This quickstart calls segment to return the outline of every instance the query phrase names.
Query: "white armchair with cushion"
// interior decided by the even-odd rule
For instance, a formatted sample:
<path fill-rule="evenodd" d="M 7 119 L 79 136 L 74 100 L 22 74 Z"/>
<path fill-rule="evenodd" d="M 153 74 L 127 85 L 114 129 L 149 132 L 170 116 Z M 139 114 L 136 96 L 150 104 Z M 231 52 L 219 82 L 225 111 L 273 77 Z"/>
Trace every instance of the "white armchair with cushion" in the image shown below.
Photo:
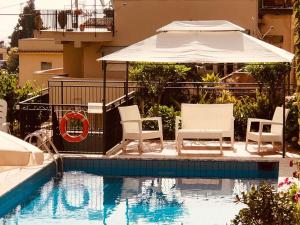
<path fill-rule="evenodd" d="M 10 123 L 7 122 L 7 103 L 4 99 L 0 99 L 0 131 L 2 131 L 8 133 L 10 132 L 9 127 Z"/>
<path fill-rule="evenodd" d="M 162 121 L 161 117 L 141 118 L 141 116 L 137 105 L 134 105 L 130 106 L 118 107 L 118 108 L 120 115 L 122 127 L 123 128 L 122 147 L 123 151 L 126 151 L 126 145 L 125 147 L 126 140 L 139 140 L 139 150 L 140 152 L 144 151 L 143 142 L 143 140 L 159 138 L 161 142 L 161 150 L 163 147 L 163 138 L 162 125 Z M 157 121 L 158 125 L 158 130 L 144 130 L 142 129 L 142 125 L 143 121 Z"/>
<path fill-rule="evenodd" d="M 248 118 L 247 128 L 245 149 L 247 150 L 248 144 L 249 139 L 258 143 L 258 151 L 260 151 L 260 147 L 263 142 L 272 142 L 274 148 L 274 142 L 278 142 L 282 143 L 283 119 L 283 108 L 281 107 L 276 107 L 272 120 L 261 119 L 255 118 Z M 259 127 L 258 131 L 251 131 L 251 124 L 255 122 L 259 123 Z M 266 125 L 271 126 L 270 132 L 264 132 L 263 130 L 264 126 L 268 126 Z M 286 120 L 290 109 L 286 109 L 285 112 L 285 120 Z"/>

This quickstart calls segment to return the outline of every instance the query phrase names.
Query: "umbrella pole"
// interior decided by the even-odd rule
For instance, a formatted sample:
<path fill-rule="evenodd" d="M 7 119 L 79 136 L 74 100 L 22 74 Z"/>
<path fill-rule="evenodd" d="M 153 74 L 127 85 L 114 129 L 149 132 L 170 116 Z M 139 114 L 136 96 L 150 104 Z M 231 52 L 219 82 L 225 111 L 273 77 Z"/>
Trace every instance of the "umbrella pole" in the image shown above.
<path fill-rule="evenodd" d="M 283 119 L 282 117 L 283 121 L 282 140 L 282 157 L 285 158 L 286 154 L 286 150 L 285 133 L 286 133 L 285 130 L 286 123 L 285 116 L 286 118 L 286 113 L 285 108 L 286 110 L 285 97 L 286 92 L 285 87 L 286 89 L 285 84 L 285 80 L 286 78 L 284 74 L 283 82 L 282 93 L 283 109 Z"/>
<path fill-rule="evenodd" d="M 129 64 L 127 60 L 126 65 L 126 76 L 125 80 L 126 78 L 125 84 L 125 88 L 124 86 L 125 90 L 125 93 L 124 93 L 126 97 L 126 103 L 128 106 L 128 81 L 129 77 L 128 79 L 129 74 L 128 70 L 129 68 Z"/>

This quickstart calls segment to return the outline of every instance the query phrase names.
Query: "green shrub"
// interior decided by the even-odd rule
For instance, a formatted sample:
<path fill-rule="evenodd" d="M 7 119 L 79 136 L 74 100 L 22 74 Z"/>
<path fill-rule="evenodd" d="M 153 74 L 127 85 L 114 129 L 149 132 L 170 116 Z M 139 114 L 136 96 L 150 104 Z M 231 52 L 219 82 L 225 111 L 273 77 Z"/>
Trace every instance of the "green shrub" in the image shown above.
<path fill-rule="evenodd" d="M 143 112 L 145 111 L 143 106 L 145 106 L 146 110 L 157 104 L 161 104 L 163 95 L 165 92 L 165 88 L 168 82 L 172 82 L 174 83 L 179 82 L 186 81 L 189 75 L 190 67 L 184 65 L 168 64 L 141 63 L 132 63 L 129 69 L 129 77 L 131 81 L 136 81 L 140 87 L 140 92 L 139 94 L 141 98 L 140 100 L 144 102 L 142 105 L 141 110 Z"/>
<path fill-rule="evenodd" d="M 299 144 L 299 125 L 298 120 L 299 116 L 299 110 L 297 106 L 297 102 L 296 93 L 292 96 L 287 97 L 287 100 L 286 107 L 290 109 L 286 123 L 286 139 L 292 146 L 296 148 L 300 148 Z"/>
<path fill-rule="evenodd" d="M 233 225 L 248 225 L 252 224 L 261 225 L 299 225 L 300 222 L 297 216 L 297 204 L 292 200 L 289 192 L 277 192 L 274 187 L 267 183 L 263 183 L 256 187 L 252 187 L 248 193 L 243 192 L 241 196 L 237 195 L 235 202 L 245 204 L 247 207 L 240 210 L 238 215 L 236 215 L 232 222 Z"/>
<path fill-rule="evenodd" d="M 220 82 L 221 80 L 218 74 L 212 73 L 207 73 L 206 75 L 202 77 L 202 81 L 205 82 Z"/>
<path fill-rule="evenodd" d="M 165 140 L 174 140 L 175 136 L 175 117 L 179 115 L 179 112 L 174 110 L 174 108 L 163 105 L 157 105 L 152 107 L 148 110 L 147 115 L 149 117 L 155 117 L 157 116 L 162 117 L 163 129 L 163 135 Z M 152 122 L 147 122 L 146 124 L 145 122 L 145 127 L 149 129 L 157 129 L 157 124 Z"/>
<path fill-rule="evenodd" d="M 9 122 L 12 124 L 16 120 L 20 119 L 19 118 L 18 110 L 16 109 L 17 103 L 26 99 L 31 92 L 32 94 L 34 90 L 30 83 L 26 83 L 22 88 L 18 84 L 18 76 L 15 74 L 10 74 L 5 70 L 1 70 L 0 73 L 0 98 L 6 100 L 8 105 L 8 109 L 7 120 Z"/>

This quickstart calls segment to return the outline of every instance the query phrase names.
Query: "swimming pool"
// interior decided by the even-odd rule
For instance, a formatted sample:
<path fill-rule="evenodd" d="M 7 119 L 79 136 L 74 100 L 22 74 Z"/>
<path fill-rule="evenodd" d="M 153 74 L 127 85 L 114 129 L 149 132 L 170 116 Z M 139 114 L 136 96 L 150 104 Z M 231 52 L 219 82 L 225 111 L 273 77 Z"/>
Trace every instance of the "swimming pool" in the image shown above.
<path fill-rule="evenodd" d="M 271 163 L 272 166 L 266 164 L 260 165 L 254 162 L 249 166 L 262 171 L 253 174 L 257 175 L 264 171 L 264 175 L 268 174 L 269 176 L 257 179 L 245 177 L 226 177 L 224 172 L 219 172 L 221 178 L 197 175 L 193 170 L 198 166 L 190 167 L 189 172 L 194 176 L 177 176 L 171 168 L 163 166 L 163 174 L 174 173 L 174 177 L 161 175 L 151 167 L 152 173 L 156 173 L 157 177 L 136 175 L 135 173 L 143 173 L 139 167 L 134 170 L 118 169 L 113 163 L 120 165 L 126 161 L 107 162 L 95 160 L 80 161 L 73 159 L 65 162 L 66 171 L 62 180 L 55 180 L 49 176 L 47 180 L 40 180 L 40 186 L 27 197 L 20 199 L 18 204 L 7 214 L 0 219 L 0 223 L 7 224 L 31 225 L 40 224 L 166 224 L 199 224 L 208 225 L 228 223 L 242 206 L 233 204 L 234 195 L 248 189 L 252 185 L 256 185 L 264 179 L 271 183 L 277 183 L 277 179 L 269 175 L 275 174 L 270 168 L 277 169 L 277 164 Z M 214 164 L 225 165 L 231 164 L 222 162 L 206 162 L 206 168 L 219 168 Z M 41 178 L 44 173 L 37 175 L 36 179 Z M 160 166 L 170 162 L 161 161 Z M 107 169 L 98 168 L 98 162 L 102 167 Z M 203 174 L 215 174 L 207 171 Z M 191 163 L 188 161 L 180 163 Z M 149 165 L 153 162 L 149 161 Z"/>

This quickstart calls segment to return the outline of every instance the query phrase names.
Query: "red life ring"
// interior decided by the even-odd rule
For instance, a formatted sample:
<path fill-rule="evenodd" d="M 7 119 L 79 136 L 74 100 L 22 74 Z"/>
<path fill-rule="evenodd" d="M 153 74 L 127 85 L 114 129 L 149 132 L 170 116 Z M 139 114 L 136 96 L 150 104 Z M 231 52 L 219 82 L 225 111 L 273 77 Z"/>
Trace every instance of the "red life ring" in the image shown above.
<path fill-rule="evenodd" d="M 89 129 L 89 122 L 87 118 L 83 115 L 81 113 L 71 112 L 67 112 L 63 117 L 60 122 L 60 126 L 59 127 L 61 136 L 67 141 L 70 142 L 80 142 L 84 140 L 87 137 Z M 77 119 L 81 121 L 83 126 L 82 134 L 75 136 L 68 134 L 67 129 L 67 124 L 70 119 Z"/>

